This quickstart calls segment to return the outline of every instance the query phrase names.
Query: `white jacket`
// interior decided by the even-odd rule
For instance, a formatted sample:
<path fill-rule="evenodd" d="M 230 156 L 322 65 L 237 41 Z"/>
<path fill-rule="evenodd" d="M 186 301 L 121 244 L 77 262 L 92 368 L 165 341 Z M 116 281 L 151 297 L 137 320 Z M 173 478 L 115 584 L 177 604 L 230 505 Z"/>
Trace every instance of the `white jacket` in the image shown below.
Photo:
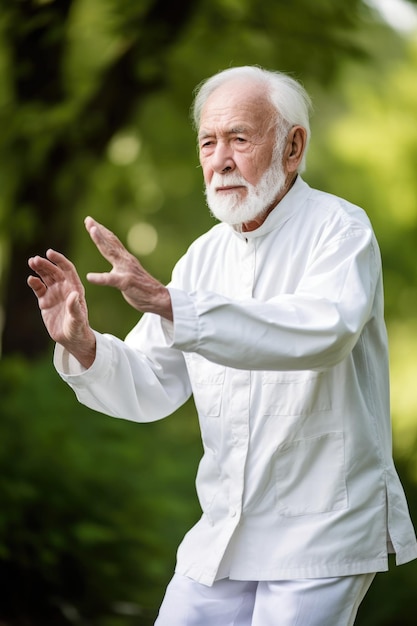
<path fill-rule="evenodd" d="M 174 324 L 147 313 L 123 342 L 111 336 L 97 334 L 97 358 L 86 372 L 58 345 L 54 360 L 59 373 L 73 388 L 81 402 L 108 415 L 144 422 L 159 419 L 173 412 L 193 394 L 199 416 L 204 450 L 196 482 L 203 515 L 183 540 L 178 552 L 177 571 L 207 585 L 221 577 L 245 580 L 268 580 L 349 575 L 387 570 L 387 553 L 394 550 L 398 565 L 417 557 L 417 545 L 405 497 L 392 460 L 387 340 L 383 314 L 383 295 L 380 254 L 369 220 L 361 209 L 332 195 L 313 190 L 301 178 L 257 230 L 241 234 L 221 223 L 194 242 L 175 268 L 170 286 L 174 315 Z"/>

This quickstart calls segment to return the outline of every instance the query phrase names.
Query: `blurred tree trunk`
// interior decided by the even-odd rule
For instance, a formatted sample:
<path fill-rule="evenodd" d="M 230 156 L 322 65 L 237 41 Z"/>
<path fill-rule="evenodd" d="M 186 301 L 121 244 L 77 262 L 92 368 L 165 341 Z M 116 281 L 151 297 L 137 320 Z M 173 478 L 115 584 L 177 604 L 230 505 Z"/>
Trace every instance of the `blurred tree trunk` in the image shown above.
<path fill-rule="evenodd" d="M 75 119 L 51 136 L 45 138 L 45 148 L 40 156 L 34 156 L 29 134 L 17 134 L 11 147 L 19 171 L 14 200 L 14 209 L 8 224 L 10 243 L 7 275 L 3 291 L 4 321 L 2 344 L 2 355 L 19 353 L 33 358 L 44 353 L 49 344 L 49 338 L 43 329 L 34 297 L 26 283 L 28 272 L 27 259 L 36 254 L 44 254 L 48 246 L 67 253 L 71 236 L 68 217 L 88 178 L 88 169 L 76 167 L 77 155 L 81 150 L 87 155 L 92 165 L 99 159 L 112 136 L 127 123 L 133 110 L 149 93 L 163 88 L 166 78 L 166 60 L 168 52 L 188 22 L 196 5 L 196 0 L 183 0 L 179 3 L 166 3 L 162 0 L 153 0 L 144 16 L 139 12 L 137 28 L 131 21 L 128 30 L 133 34 L 116 60 L 104 71 L 95 92 Z M 15 107 L 30 112 L 36 108 L 46 115 L 66 99 L 62 65 L 65 52 L 67 28 L 71 9 L 74 4 L 71 0 L 58 0 L 48 3 L 25 0 L 10 3 L 5 0 L 2 10 L 7 17 L 7 42 L 14 66 L 13 79 Z M 64 197 L 62 191 L 63 174 L 69 169 L 74 171 L 74 180 Z M 153 71 L 147 74 L 137 71 L 138 64 L 143 64 L 150 60 Z M 123 7 L 134 7 L 134 0 Z"/>

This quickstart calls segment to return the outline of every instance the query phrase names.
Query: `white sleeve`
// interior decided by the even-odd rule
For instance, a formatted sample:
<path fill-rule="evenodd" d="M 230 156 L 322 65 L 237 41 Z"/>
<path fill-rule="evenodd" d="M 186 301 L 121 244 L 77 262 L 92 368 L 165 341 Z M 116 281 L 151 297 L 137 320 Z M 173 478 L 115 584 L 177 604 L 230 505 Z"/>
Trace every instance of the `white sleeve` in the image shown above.
<path fill-rule="evenodd" d="M 267 300 L 247 299 L 241 301 L 203 290 L 190 293 L 170 287 L 174 316 L 174 331 L 171 345 L 186 352 L 196 352 L 213 362 L 235 368 L 256 370 L 325 369 L 341 361 L 353 348 L 364 326 L 372 314 L 377 286 L 382 281 L 379 254 L 370 231 L 361 230 L 333 241 L 325 248 L 320 250 L 307 269 L 295 293 L 276 295 Z"/>
<path fill-rule="evenodd" d="M 80 402 L 93 409 L 111 416 L 136 421 L 146 422 L 161 419 L 172 413 L 188 399 L 191 394 L 191 388 L 182 351 L 168 346 L 159 316 L 149 315 L 144 316 L 123 342 L 112 335 L 96 333 L 97 347 L 95 361 L 89 369 L 85 369 L 66 351 L 59 344 L 55 347 L 54 364 L 61 378 L 72 388 Z"/>

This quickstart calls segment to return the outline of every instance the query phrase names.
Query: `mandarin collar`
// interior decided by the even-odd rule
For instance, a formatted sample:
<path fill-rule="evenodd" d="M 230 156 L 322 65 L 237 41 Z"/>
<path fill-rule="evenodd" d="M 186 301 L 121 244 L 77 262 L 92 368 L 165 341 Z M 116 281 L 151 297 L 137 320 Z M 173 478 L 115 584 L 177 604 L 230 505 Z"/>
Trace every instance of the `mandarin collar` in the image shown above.
<path fill-rule="evenodd" d="M 296 180 L 291 188 L 287 193 L 270 213 L 262 224 L 255 230 L 244 232 L 237 231 L 235 228 L 231 227 L 233 233 L 240 238 L 246 240 L 254 239 L 265 235 L 275 229 L 279 228 L 300 206 L 306 200 L 310 188 L 308 184 L 298 175 Z"/>

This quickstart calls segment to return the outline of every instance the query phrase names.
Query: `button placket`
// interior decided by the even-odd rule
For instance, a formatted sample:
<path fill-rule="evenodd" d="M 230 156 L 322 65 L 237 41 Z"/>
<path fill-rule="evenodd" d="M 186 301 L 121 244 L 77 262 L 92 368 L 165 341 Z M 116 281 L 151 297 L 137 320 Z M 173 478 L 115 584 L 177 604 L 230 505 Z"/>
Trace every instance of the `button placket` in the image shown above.
<path fill-rule="evenodd" d="M 250 240 L 245 240 L 241 263 L 242 263 L 242 268 L 240 279 L 240 297 L 252 297 L 253 289 L 255 266 L 255 245 L 253 240 L 249 239 Z"/>

